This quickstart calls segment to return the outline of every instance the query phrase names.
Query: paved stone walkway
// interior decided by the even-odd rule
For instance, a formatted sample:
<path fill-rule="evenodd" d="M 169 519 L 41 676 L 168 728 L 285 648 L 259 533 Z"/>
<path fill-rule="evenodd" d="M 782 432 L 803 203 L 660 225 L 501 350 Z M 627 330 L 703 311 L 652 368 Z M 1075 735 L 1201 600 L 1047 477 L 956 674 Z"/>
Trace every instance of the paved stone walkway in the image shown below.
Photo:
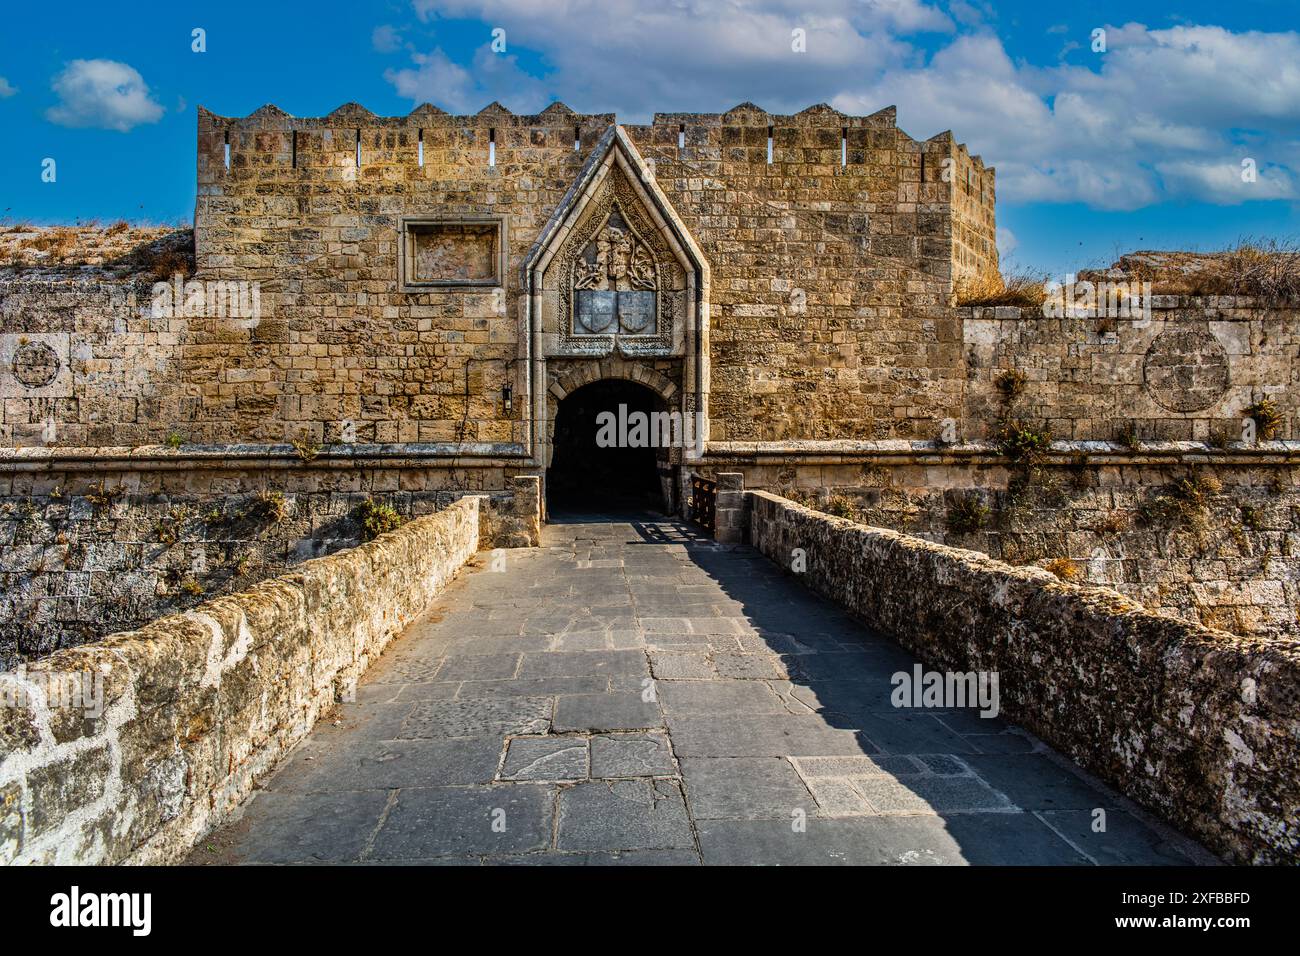
<path fill-rule="evenodd" d="M 320 863 L 326 862 L 764 864 L 1133 864 L 1206 862 L 1205 851 L 1138 817 L 1123 799 L 1081 776 L 1039 743 L 1006 723 L 967 711 L 901 710 L 890 705 L 891 674 L 912 669 L 914 658 L 819 599 L 752 550 L 719 547 L 677 521 L 621 521 L 549 524 L 541 549 L 507 551 L 499 573 L 486 553 L 371 667 L 354 702 L 320 725 L 252 798 L 241 821 L 203 841 L 193 862 Z M 1093 832 L 1094 808 L 1106 810 L 1106 832 Z"/>

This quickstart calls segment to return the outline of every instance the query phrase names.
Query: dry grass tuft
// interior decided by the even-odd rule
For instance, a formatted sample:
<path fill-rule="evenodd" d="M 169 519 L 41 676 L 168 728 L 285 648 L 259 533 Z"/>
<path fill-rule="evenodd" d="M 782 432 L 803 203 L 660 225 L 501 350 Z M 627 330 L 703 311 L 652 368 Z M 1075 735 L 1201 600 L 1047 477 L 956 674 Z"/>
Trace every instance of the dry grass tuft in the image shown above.
<path fill-rule="evenodd" d="M 1045 563 L 1044 569 L 1050 572 L 1063 581 L 1072 582 L 1079 580 L 1081 576 L 1081 571 L 1075 562 L 1067 558 L 1055 558 Z"/>
<path fill-rule="evenodd" d="M 1047 296 L 1045 281 L 1043 277 L 1025 273 L 1012 273 L 1005 276 L 998 272 L 987 272 L 973 278 L 960 280 L 955 285 L 956 305 L 961 306 L 1016 306 L 1024 308 L 1041 308 Z"/>
<path fill-rule="evenodd" d="M 1234 248 L 1213 253 L 1139 251 L 1120 257 L 1108 271 L 1081 274 L 1081 278 L 1098 279 L 1110 277 L 1150 283 L 1154 294 L 1188 295 L 1228 295 L 1254 297 L 1274 301 L 1292 301 L 1300 299 L 1300 239 L 1247 238 L 1241 240 Z"/>
<path fill-rule="evenodd" d="M 23 240 L 20 244 L 20 248 L 46 253 L 47 258 L 53 261 L 62 261 L 67 258 L 75 246 L 78 238 L 78 230 L 72 227 L 56 227 L 40 232 L 31 238 Z"/>

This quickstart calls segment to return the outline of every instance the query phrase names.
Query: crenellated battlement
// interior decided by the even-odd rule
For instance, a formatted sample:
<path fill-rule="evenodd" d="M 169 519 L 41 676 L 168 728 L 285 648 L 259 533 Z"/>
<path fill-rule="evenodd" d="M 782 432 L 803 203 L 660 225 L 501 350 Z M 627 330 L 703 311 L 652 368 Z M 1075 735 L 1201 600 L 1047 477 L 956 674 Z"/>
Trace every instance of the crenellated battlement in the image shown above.
<path fill-rule="evenodd" d="M 541 225 L 603 134 L 619 122 L 615 113 L 583 114 L 558 101 L 536 114 L 516 114 L 495 101 L 474 114 L 455 115 L 425 103 L 404 116 L 378 116 L 357 103 L 348 103 L 322 117 L 297 117 L 269 104 L 244 117 L 224 117 L 200 107 L 198 119 L 198 247 L 201 266 L 218 268 L 241 257 L 218 252 L 214 236 L 249 237 L 251 228 L 266 237 L 268 213 L 276 216 L 277 228 L 292 226 L 284 201 L 297 196 L 302 217 L 321 210 L 321 189 L 339 188 L 336 205 L 422 214 L 437 210 L 456 215 L 509 207 L 510 216 Z M 947 283 L 996 267 L 994 171 L 947 132 L 919 141 L 898 127 L 893 105 L 864 116 L 849 115 L 820 103 L 793 114 L 771 113 L 748 101 L 721 113 L 655 113 L 650 123 L 623 125 L 628 137 L 654 169 L 663 188 L 690 208 L 712 191 L 711 183 L 728 182 L 737 198 L 762 196 L 765 202 L 869 217 L 879 248 L 911 270 Z M 536 236 L 532 226 L 514 235 L 520 254 Z"/>
<path fill-rule="evenodd" d="M 426 103 L 403 116 L 378 116 L 359 104 L 350 102 L 321 117 L 296 117 L 269 103 L 245 117 L 225 117 L 200 107 L 198 121 L 200 172 L 226 169 L 225 146 L 230 146 L 229 168 L 256 164 L 267 155 L 292 166 L 296 155 L 306 160 L 312 152 L 355 155 L 356 140 L 361 142 L 363 159 L 408 161 L 423 141 L 427 148 L 459 148 L 469 160 L 493 143 L 504 159 L 507 150 L 530 149 L 577 150 L 588 148 L 618 117 L 613 113 L 582 114 L 557 101 L 538 114 L 516 114 L 495 101 L 474 114 L 450 114 Z M 950 155 L 964 167 L 971 166 L 980 177 L 993 172 L 946 131 L 921 142 L 897 127 L 895 106 L 862 117 L 846 114 L 820 103 L 794 114 L 774 114 L 747 101 L 723 113 L 656 113 L 650 124 L 624 124 L 633 140 L 651 147 L 689 149 L 728 148 L 728 160 L 771 164 L 834 161 L 837 156 L 844 167 L 872 165 L 874 152 L 886 150 L 918 156 Z M 987 190 L 992 181 L 980 181 Z"/>

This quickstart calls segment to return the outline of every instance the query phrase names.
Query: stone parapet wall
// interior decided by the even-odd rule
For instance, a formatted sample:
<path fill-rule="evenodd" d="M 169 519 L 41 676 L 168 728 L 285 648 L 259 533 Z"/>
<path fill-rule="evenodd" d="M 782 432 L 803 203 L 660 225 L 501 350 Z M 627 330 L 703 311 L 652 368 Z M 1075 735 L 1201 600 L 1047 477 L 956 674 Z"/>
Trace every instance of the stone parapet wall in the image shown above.
<path fill-rule="evenodd" d="M 1151 613 L 1112 591 L 1065 584 L 1044 570 L 1014 567 L 982 555 L 825 515 L 769 493 L 751 492 L 750 538 L 754 546 L 783 567 L 790 567 L 794 549 L 803 549 L 808 568 L 801 578 L 811 588 L 845 607 L 869 626 L 891 636 L 934 670 L 998 672 L 1002 712 L 1089 770 L 1236 863 L 1296 863 L 1300 855 L 1300 644 L 1286 639 L 1243 638 Z"/>
<path fill-rule="evenodd" d="M 478 548 L 483 500 L 472 495 L 360 547 L 304 563 L 292 572 L 132 631 L 47 657 L 19 672 L 0 673 L 0 691 L 7 693 L 0 729 L 0 863 L 159 864 L 179 862 L 202 835 L 225 819 L 277 760 L 293 747 L 337 700 L 351 697 L 358 677 L 401 629 L 424 611 Z M 102 683 L 102 714 L 90 718 L 83 707 L 53 706 L 47 688 L 57 686 L 59 676 L 94 674 Z"/>

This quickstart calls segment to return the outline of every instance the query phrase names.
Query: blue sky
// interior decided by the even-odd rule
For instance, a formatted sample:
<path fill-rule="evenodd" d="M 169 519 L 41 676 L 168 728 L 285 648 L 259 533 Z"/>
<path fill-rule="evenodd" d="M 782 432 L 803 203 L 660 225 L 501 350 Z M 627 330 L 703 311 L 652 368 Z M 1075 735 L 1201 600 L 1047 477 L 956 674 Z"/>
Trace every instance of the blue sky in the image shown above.
<path fill-rule="evenodd" d="M 856 114 L 896 103 L 901 127 L 920 138 L 948 128 L 998 168 L 1000 242 L 1012 266 L 1054 274 L 1105 262 L 1132 248 L 1219 248 L 1247 235 L 1300 236 L 1300 15 L 1293 0 L 1068 5 L 974 0 L 441 0 L 292 4 L 229 0 L 220 4 L 132 3 L 129 17 L 108 3 L 10 4 L 0 39 L 0 118 L 9 134 L 0 156 L 0 215 L 9 221 L 64 222 L 87 220 L 189 221 L 193 210 L 195 106 L 241 116 L 270 101 L 296 115 L 321 115 L 352 99 L 380 114 L 403 114 L 425 99 L 453 112 L 474 112 L 494 98 L 523 113 L 560 98 L 580 111 L 614 111 L 627 122 L 645 121 L 653 111 L 718 111 L 745 100 L 785 113 L 822 101 Z M 806 53 L 791 50 L 791 30 L 805 30 Z M 192 30 L 205 30 L 207 52 L 192 52 Z M 57 162 L 55 183 L 41 181 L 44 159 Z M 504 29 L 505 52 L 491 51 L 492 30 Z M 1105 50 L 1093 50 L 1098 29 L 1105 31 Z M 1254 165 L 1255 178 L 1242 177 L 1242 160 Z"/>

